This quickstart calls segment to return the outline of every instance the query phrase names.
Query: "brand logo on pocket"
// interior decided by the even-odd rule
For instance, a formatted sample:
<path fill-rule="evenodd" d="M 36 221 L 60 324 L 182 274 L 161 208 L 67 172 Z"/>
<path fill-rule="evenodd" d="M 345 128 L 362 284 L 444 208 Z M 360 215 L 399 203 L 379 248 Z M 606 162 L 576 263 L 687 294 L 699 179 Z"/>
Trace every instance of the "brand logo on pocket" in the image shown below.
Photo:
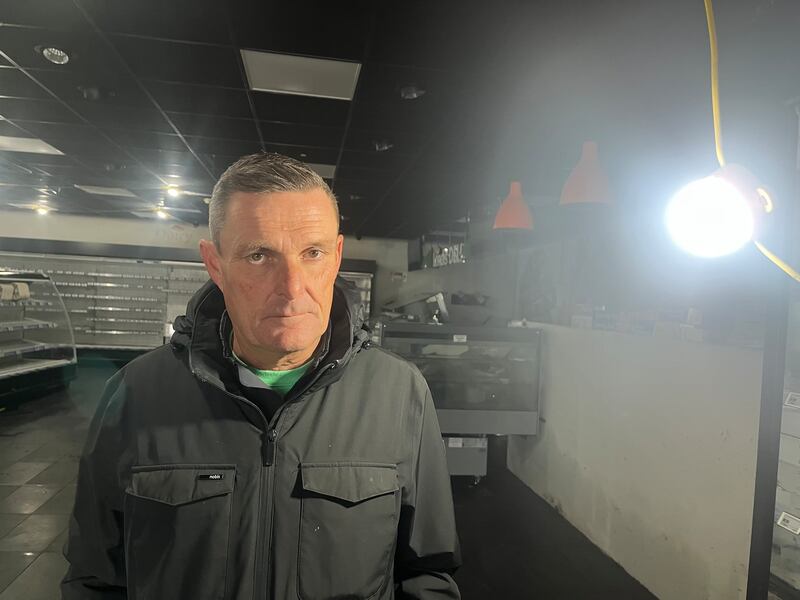
<path fill-rule="evenodd" d="M 213 474 L 208 474 L 198 475 L 197 479 L 200 480 L 221 480 L 225 477 L 223 473 L 211 473 Z"/>

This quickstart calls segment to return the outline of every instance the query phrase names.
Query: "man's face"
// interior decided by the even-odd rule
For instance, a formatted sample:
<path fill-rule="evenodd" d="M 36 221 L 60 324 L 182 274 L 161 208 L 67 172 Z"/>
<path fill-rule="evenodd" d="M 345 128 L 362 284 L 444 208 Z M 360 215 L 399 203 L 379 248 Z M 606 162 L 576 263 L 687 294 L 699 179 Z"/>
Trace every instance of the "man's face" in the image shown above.
<path fill-rule="evenodd" d="M 204 241 L 201 245 L 204 260 L 212 278 L 224 294 L 226 307 L 233 323 L 236 336 L 249 347 L 279 355 L 313 351 L 327 327 L 332 304 L 334 284 L 341 262 L 343 238 L 338 232 L 336 213 L 331 200 L 320 188 L 302 192 L 256 193 L 236 192 L 230 197 L 226 210 L 226 218 L 217 249 L 212 243 Z"/>

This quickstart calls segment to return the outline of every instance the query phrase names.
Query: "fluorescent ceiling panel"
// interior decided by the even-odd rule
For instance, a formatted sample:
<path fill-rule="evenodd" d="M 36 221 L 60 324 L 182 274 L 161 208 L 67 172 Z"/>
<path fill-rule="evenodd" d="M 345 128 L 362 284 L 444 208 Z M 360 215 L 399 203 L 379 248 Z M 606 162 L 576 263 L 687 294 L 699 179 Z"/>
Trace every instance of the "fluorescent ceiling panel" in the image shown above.
<path fill-rule="evenodd" d="M 242 57 L 250 88 L 259 91 L 346 100 L 352 100 L 361 67 L 359 63 L 247 50 L 241 50 Z"/>
<path fill-rule="evenodd" d="M 85 192 L 92 194 L 125 197 L 138 197 L 127 189 L 119 188 L 86 185 L 77 185 L 76 183 L 75 187 Z"/>
<path fill-rule="evenodd" d="M 335 169 L 336 169 L 335 165 L 321 164 L 308 163 L 308 167 L 309 167 L 320 175 L 323 179 L 334 179 Z"/>
<path fill-rule="evenodd" d="M 5 136 L 0 136 L 0 151 L 19 152 L 56 155 L 63 155 L 63 153 L 54 147 L 40 139 L 34 138 L 28 138 Z"/>

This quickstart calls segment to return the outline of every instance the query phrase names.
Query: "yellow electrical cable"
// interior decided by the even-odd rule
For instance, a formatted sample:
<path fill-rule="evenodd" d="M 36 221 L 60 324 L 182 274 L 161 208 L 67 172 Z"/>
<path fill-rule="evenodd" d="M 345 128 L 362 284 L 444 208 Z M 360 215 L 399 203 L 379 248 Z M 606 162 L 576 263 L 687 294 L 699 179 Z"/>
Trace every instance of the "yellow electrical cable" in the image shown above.
<path fill-rule="evenodd" d="M 717 158 L 720 166 L 725 166 L 726 163 L 722 147 L 719 90 L 718 57 L 718 48 L 715 21 L 712 3 L 712 0 L 704 0 L 708 27 L 710 52 L 711 87 L 713 122 L 715 139 L 715 143 Z"/>
<path fill-rule="evenodd" d="M 720 111 L 719 92 L 718 57 L 718 48 L 712 0 L 704 0 L 709 35 L 712 107 L 716 153 L 719 164 L 722 168 L 726 163 L 722 146 Z M 768 249 L 758 240 L 754 239 L 753 243 L 762 254 L 791 278 L 800 283 L 800 273 Z M 760 187 L 755 190 L 764 203 L 764 209 L 767 214 L 772 213 L 774 209 L 774 203 L 768 192 Z"/>
<path fill-rule="evenodd" d="M 754 240 L 754 243 L 761 253 L 793 279 L 799 283 L 800 283 L 800 274 L 794 269 L 773 253 L 757 240 Z"/>

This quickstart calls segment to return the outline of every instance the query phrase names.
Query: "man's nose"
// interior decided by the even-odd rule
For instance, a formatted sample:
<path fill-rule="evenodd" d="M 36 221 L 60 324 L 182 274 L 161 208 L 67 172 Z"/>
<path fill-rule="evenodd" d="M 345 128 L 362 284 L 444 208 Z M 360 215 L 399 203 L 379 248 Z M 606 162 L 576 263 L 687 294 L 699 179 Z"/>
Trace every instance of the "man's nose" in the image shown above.
<path fill-rule="evenodd" d="M 294 299 L 302 295 L 305 288 L 304 273 L 302 267 L 298 262 L 289 260 L 284 260 L 277 284 L 277 289 L 278 293 L 288 299 Z"/>

